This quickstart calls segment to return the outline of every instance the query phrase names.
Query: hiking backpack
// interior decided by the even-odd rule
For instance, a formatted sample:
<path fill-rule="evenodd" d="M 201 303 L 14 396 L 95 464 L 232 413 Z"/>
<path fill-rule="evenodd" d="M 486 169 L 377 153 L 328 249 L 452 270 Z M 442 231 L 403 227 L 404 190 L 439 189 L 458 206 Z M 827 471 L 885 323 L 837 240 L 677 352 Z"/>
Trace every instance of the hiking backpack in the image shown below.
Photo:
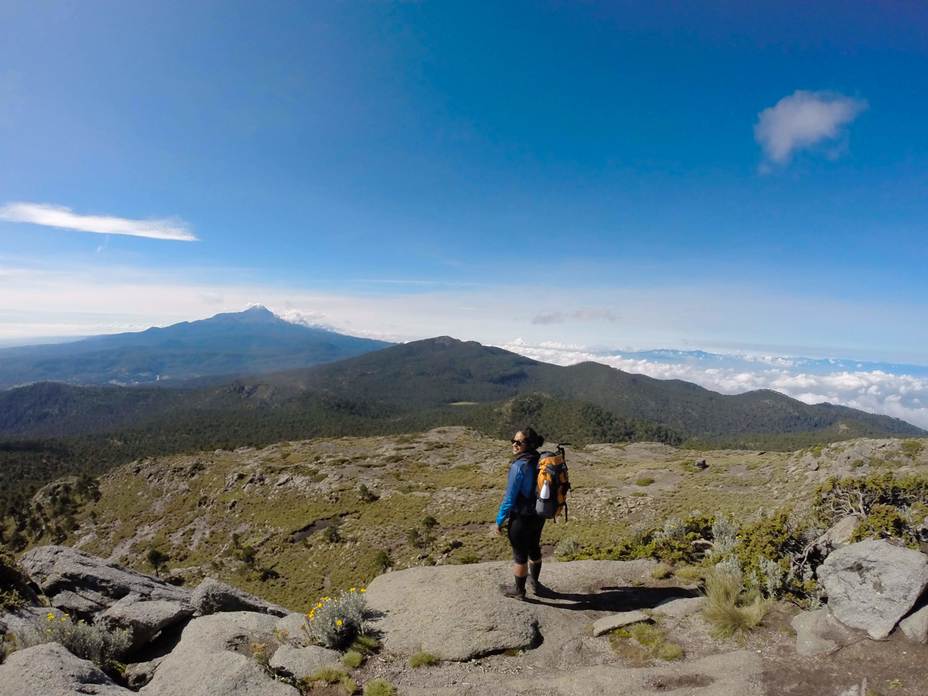
<path fill-rule="evenodd" d="M 570 485 L 564 447 L 568 442 L 557 445 L 555 452 L 542 452 L 539 456 L 537 470 L 535 512 L 538 516 L 548 519 L 556 519 L 557 515 L 563 510 L 565 523 L 567 519 L 567 494 L 570 489 Z"/>

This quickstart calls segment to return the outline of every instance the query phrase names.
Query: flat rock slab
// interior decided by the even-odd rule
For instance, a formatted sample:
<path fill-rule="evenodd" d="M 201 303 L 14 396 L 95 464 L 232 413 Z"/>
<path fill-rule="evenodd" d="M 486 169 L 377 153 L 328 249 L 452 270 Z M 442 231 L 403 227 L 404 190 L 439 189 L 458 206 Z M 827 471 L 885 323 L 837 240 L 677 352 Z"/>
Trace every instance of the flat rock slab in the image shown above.
<path fill-rule="evenodd" d="M 889 635 L 897 623 L 914 605 L 928 584 L 928 556 L 917 551 L 897 546 L 883 540 L 868 540 L 843 547 L 831 553 L 817 571 L 818 578 L 827 592 L 829 609 L 836 618 L 847 626 L 867 631 L 871 638 L 882 639 Z"/>
<path fill-rule="evenodd" d="M 131 696 L 134 692 L 117 685 L 104 673 L 90 661 L 78 658 L 58 643 L 47 643 L 17 651 L 10 655 L 4 664 L 0 665 L 0 696 L 74 696 L 78 694 L 90 694 L 100 696 Z"/>
<path fill-rule="evenodd" d="M 293 646 L 298 647 L 309 645 L 308 635 L 306 630 L 307 622 L 305 614 L 294 612 L 279 619 L 275 626 L 275 633 L 280 641 L 285 642 Z"/>
<path fill-rule="evenodd" d="M 74 611 L 86 613 L 106 608 L 127 595 L 134 594 L 146 599 L 158 599 L 179 602 L 188 602 L 191 591 L 170 585 L 154 577 L 133 571 L 116 564 L 69 547 L 57 546 L 42 546 L 29 551 L 20 559 L 20 565 L 28 576 L 50 599 L 53 606 L 69 607 Z"/>
<path fill-rule="evenodd" d="M 593 623 L 593 636 L 597 637 L 624 626 L 642 622 L 650 622 L 653 620 L 647 615 L 640 611 L 628 611 L 601 618 L 597 620 Z"/>
<path fill-rule="evenodd" d="M 299 696 L 299 692 L 291 686 L 275 680 L 247 651 L 252 643 L 273 644 L 276 618 L 263 613 L 243 612 L 227 612 L 194 619 L 185 627 L 179 643 L 157 668 L 151 682 L 138 693 L 151 696 Z M 240 648 L 245 654 L 235 649 Z"/>
<path fill-rule="evenodd" d="M 322 667 L 330 667 L 341 668 L 341 654 L 337 651 L 319 646 L 295 647 L 286 644 L 279 647 L 274 653 L 269 662 L 270 667 L 279 673 L 299 679 L 309 676 Z"/>
<path fill-rule="evenodd" d="M 796 632 L 796 647 L 798 655 L 811 656 L 829 654 L 860 639 L 861 638 L 832 616 L 827 608 L 823 608 L 813 611 L 801 612 L 792 619 L 791 624 Z"/>
<path fill-rule="evenodd" d="M 369 608 L 382 616 L 373 626 L 384 634 L 383 645 L 388 652 L 404 656 L 409 656 L 424 650 L 443 660 L 465 660 L 510 649 L 528 648 L 538 641 L 537 621 L 528 603 L 504 597 L 500 590 L 505 564 L 479 564 L 412 568 L 380 575 L 369 584 L 366 595 Z"/>
<path fill-rule="evenodd" d="M 730 653 L 709 656 L 700 659 L 645 668 L 625 668 L 609 665 L 582 668 L 566 672 L 552 679 L 544 679 L 542 683 L 521 679 L 510 683 L 514 693 L 544 694 L 548 696 L 654 696 L 670 693 L 676 696 L 767 696 L 762 681 L 763 666 L 759 655 L 751 651 L 738 651 Z"/>
<path fill-rule="evenodd" d="M 924 606 L 901 621 L 899 625 L 902 631 L 907 638 L 914 642 L 923 644 L 928 643 L 928 606 Z"/>
<path fill-rule="evenodd" d="M 553 660 L 560 644 L 575 637 L 589 634 L 589 623 L 605 614 L 653 606 L 681 592 L 680 588 L 658 589 L 638 586 L 648 581 L 654 561 L 580 561 L 561 563 L 545 561 L 541 580 L 552 591 L 538 597 L 530 595 L 525 602 L 504 598 L 500 586 L 511 582 L 511 565 L 504 562 L 454 566 L 421 567 L 387 573 L 376 578 L 368 587 L 367 598 L 369 607 L 380 616 L 371 626 L 384 634 L 383 644 L 387 651 L 406 657 L 424 649 L 443 660 L 466 660 L 488 654 L 537 646 L 544 631 L 545 639 L 540 651 L 551 651 Z"/>
<path fill-rule="evenodd" d="M 652 610 L 656 613 L 674 618 L 682 618 L 697 613 L 703 608 L 705 601 L 705 597 L 684 597 L 686 598 L 673 599 L 658 605 Z"/>

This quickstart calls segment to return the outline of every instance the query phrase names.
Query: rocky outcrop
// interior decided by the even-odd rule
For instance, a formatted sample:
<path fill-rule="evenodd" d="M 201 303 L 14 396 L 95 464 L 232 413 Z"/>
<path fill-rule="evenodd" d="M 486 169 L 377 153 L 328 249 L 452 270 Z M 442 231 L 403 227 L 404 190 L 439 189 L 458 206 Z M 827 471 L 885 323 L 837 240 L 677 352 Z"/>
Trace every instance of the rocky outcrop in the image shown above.
<path fill-rule="evenodd" d="M 180 642 L 158 667 L 150 683 L 138 692 L 147 696 L 287 696 L 298 696 L 298 691 L 292 687 L 274 680 L 260 665 L 253 655 L 256 646 L 269 646 L 274 644 L 275 618 L 263 613 L 231 612 L 211 615 L 192 620 L 184 629 Z"/>
<path fill-rule="evenodd" d="M 164 629 L 187 620 L 193 615 L 193 609 L 187 603 L 165 600 L 145 600 L 135 595 L 128 595 L 117 602 L 98 616 L 96 620 L 111 629 L 123 628 L 130 631 L 132 643 L 130 650 L 136 650 L 152 640 Z"/>
<path fill-rule="evenodd" d="M 264 613 L 280 617 L 285 616 L 291 612 L 285 608 L 275 605 L 213 578 L 205 578 L 194 590 L 190 599 L 192 605 L 197 615 L 201 616 L 221 612 L 242 611 Z"/>
<path fill-rule="evenodd" d="M 84 615 L 109 608 L 119 600 L 131 594 L 147 600 L 165 600 L 183 603 L 189 602 L 190 592 L 164 583 L 150 576 L 127 569 L 69 547 L 57 546 L 44 546 L 30 550 L 20 559 L 20 566 L 49 599 L 52 605 L 70 612 Z"/>
<path fill-rule="evenodd" d="M 928 556 L 916 551 L 896 546 L 884 540 L 868 540 L 840 548 L 829 555 L 817 571 L 818 577 L 828 596 L 828 608 L 835 617 L 847 626 L 865 631 L 874 639 L 885 639 L 900 620 L 914 605 L 928 584 Z"/>
<path fill-rule="evenodd" d="M 117 685 L 104 673 L 90 661 L 78 658 L 58 643 L 46 643 L 14 652 L 0 667 L 0 696 L 73 696 L 77 694 L 91 694 L 99 696 L 130 696 L 133 692 Z"/>

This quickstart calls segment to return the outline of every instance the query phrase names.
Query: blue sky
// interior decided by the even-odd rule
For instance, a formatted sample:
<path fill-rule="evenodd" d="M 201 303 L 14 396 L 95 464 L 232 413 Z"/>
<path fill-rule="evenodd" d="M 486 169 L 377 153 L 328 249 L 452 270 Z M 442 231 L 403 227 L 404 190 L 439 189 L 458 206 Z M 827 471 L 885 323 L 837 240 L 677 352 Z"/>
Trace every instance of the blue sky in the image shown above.
<path fill-rule="evenodd" d="M 239 3 L 7 2 L 0 3 L 0 339 L 95 333 L 191 319 L 257 302 L 347 331 L 403 339 L 445 334 L 502 344 L 519 338 L 609 348 L 673 347 L 763 351 L 928 364 L 926 221 L 928 217 L 928 8 L 921 3 L 692 3 L 386 2 Z"/>

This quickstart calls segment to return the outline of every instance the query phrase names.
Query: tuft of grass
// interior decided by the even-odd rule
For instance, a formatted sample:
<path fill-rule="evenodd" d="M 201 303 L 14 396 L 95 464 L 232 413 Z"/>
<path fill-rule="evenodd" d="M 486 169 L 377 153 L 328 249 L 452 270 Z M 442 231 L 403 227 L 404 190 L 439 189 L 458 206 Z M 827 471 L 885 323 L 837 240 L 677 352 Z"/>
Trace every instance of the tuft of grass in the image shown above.
<path fill-rule="evenodd" d="M 392 684 L 382 679 L 379 678 L 368 681 L 364 686 L 363 691 L 363 696 L 396 696 L 397 690 Z"/>
<path fill-rule="evenodd" d="M 670 577 L 674 573 L 672 566 L 666 563 L 659 563 L 651 570 L 650 575 L 653 580 L 662 580 Z"/>
<path fill-rule="evenodd" d="M 684 650 L 679 644 L 669 641 L 660 627 L 654 624 L 642 622 L 627 627 L 614 630 L 609 635 L 609 641 L 613 651 L 633 666 L 645 666 L 655 659 L 670 661 L 678 660 L 684 657 Z"/>
<path fill-rule="evenodd" d="M 655 478 L 644 476 L 646 477 L 640 477 L 634 481 L 635 485 L 642 487 L 646 487 L 649 486 L 655 482 Z"/>
<path fill-rule="evenodd" d="M 369 655 L 380 649 L 380 642 L 375 638 L 369 635 L 362 634 L 355 637 L 350 649 L 358 652 L 364 655 Z"/>
<path fill-rule="evenodd" d="M 745 593 L 741 578 L 734 574 L 712 570 L 707 574 L 705 587 L 706 603 L 703 612 L 705 619 L 711 624 L 713 634 L 719 638 L 729 638 L 744 635 L 761 624 L 769 609 L 769 603 L 760 596 Z"/>
<path fill-rule="evenodd" d="M 321 682 L 328 684 L 338 684 L 342 679 L 348 675 L 342 670 L 330 667 L 323 667 L 318 669 L 303 680 L 310 683 Z"/>
<path fill-rule="evenodd" d="M 342 658 L 342 664 L 349 669 L 355 669 L 361 666 L 364 661 L 364 655 L 357 650 L 351 649 L 344 654 Z"/>
<path fill-rule="evenodd" d="M 339 681 L 338 683 L 345 696 L 351 696 L 358 692 L 358 685 L 356 681 L 348 675 L 344 675 Z"/>
<path fill-rule="evenodd" d="M 675 577 L 685 582 L 698 582 L 702 580 L 705 573 L 705 569 L 694 565 L 687 564 L 674 568 L 673 573 Z"/>
<path fill-rule="evenodd" d="M 439 658 L 432 654 L 425 651 L 421 651 L 409 657 L 409 666 L 412 668 L 417 668 L 425 666 L 431 666 L 436 664 L 440 661 Z"/>

